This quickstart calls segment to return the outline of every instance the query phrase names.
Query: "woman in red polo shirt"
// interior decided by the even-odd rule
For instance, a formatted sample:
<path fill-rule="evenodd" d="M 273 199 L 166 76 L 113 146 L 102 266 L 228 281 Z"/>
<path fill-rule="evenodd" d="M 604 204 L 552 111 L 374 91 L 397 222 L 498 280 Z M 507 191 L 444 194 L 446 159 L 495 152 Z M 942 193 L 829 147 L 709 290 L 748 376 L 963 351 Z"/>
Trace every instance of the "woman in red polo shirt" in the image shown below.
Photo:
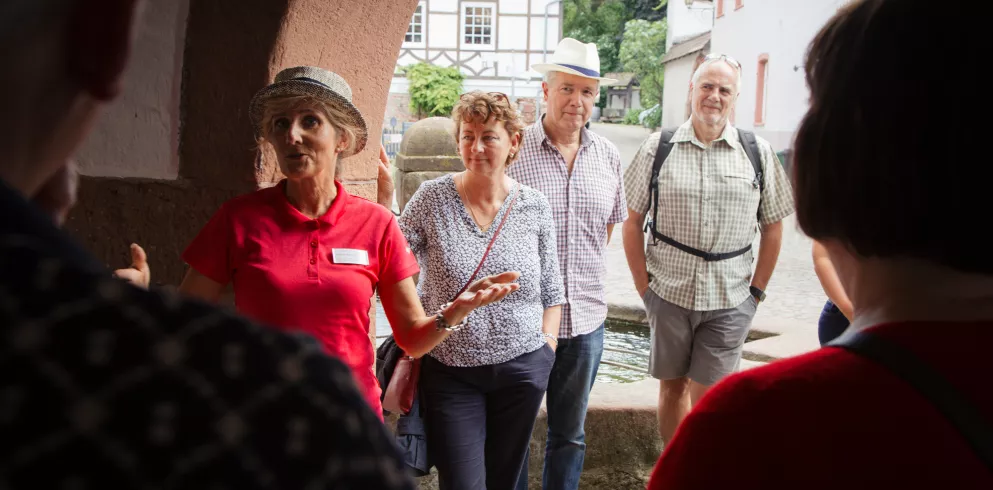
<path fill-rule="evenodd" d="M 179 289 L 188 294 L 215 302 L 227 284 L 232 283 L 237 311 L 266 324 L 306 332 L 320 341 L 327 352 L 348 363 L 372 410 L 381 415 L 380 389 L 374 373 L 375 355 L 369 336 L 369 312 L 373 295 L 377 288 L 398 345 L 413 356 L 425 354 L 449 335 L 442 327 L 461 322 L 472 309 L 497 301 L 518 288 L 514 272 L 483 278 L 449 305 L 428 317 L 422 309 L 412 277 L 420 270 L 392 213 L 382 206 L 348 194 L 335 177 L 338 159 L 357 154 L 366 144 L 368 131 L 363 117 L 351 102 L 351 88 L 339 75 L 316 67 L 296 67 L 280 71 L 274 83 L 255 94 L 249 111 L 261 145 L 271 145 L 285 179 L 274 186 L 226 201 L 183 253 L 183 259 L 191 266 Z"/>

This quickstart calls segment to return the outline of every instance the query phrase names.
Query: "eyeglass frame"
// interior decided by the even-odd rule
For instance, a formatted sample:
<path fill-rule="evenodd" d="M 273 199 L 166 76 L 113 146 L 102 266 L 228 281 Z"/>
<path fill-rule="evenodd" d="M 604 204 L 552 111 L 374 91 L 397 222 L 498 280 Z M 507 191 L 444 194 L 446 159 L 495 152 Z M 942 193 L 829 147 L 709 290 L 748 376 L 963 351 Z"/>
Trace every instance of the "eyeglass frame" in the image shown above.
<path fill-rule="evenodd" d="M 704 57 L 704 62 L 714 60 L 719 61 L 724 60 L 739 72 L 743 71 L 742 70 L 742 66 L 740 62 L 731 56 L 726 54 L 718 53 L 710 53 Z"/>

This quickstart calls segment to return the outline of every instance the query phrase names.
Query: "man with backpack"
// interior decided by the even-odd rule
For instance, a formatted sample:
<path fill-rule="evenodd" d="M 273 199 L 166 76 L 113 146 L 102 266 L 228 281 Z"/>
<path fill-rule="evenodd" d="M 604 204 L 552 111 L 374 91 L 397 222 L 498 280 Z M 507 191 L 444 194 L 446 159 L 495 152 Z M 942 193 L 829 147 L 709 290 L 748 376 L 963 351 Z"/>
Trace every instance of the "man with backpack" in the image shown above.
<path fill-rule="evenodd" d="M 644 301 L 652 333 L 650 375 L 661 380 L 658 415 L 662 442 L 669 442 L 680 422 L 710 386 L 737 369 L 749 327 L 777 262 L 782 240 L 782 220 L 794 211 L 792 191 L 784 170 L 769 143 L 750 132 L 735 129 L 728 120 L 740 91 L 741 64 L 727 55 L 709 54 L 694 74 L 691 85 L 691 118 L 678 128 L 655 133 L 646 140 L 623 176 L 630 216 L 623 224 L 624 249 L 635 284 Z M 757 229 L 762 234 L 757 254 L 751 250 Z M 651 234 L 646 248 L 645 233 Z"/>

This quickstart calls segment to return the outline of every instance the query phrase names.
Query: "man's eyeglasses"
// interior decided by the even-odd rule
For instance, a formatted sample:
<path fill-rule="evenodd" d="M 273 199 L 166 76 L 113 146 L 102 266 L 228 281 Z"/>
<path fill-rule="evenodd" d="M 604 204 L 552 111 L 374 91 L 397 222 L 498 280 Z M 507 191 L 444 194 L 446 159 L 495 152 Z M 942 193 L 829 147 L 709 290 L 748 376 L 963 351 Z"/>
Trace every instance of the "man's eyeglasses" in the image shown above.
<path fill-rule="evenodd" d="M 734 58 L 728 55 L 719 53 L 712 53 L 707 55 L 704 59 L 705 61 L 718 60 L 724 60 L 728 62 L 731 66 L 735 68 L 740 72 L 741 70 L 741 64 Z"/>

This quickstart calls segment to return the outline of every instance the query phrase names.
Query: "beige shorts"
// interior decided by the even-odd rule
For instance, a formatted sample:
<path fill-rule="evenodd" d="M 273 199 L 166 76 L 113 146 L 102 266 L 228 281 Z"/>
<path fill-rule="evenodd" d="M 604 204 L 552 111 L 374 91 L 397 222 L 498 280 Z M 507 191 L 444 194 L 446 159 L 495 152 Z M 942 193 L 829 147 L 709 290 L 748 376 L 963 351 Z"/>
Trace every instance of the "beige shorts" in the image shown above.
<path fill-rule="evenodd" d="M 746 337 L 757 308 L 757 301 L 751 296 L 735 308 L 710 311 L 693 311 L 680 307 L 661 298 L 649 288 L 645 295 L 644 300 L 651 331 L 651 349 L 649 372 L 654 378 L 665 380 L 686 377 L 698 383 L 709 386 L 737 370 Z"/>

